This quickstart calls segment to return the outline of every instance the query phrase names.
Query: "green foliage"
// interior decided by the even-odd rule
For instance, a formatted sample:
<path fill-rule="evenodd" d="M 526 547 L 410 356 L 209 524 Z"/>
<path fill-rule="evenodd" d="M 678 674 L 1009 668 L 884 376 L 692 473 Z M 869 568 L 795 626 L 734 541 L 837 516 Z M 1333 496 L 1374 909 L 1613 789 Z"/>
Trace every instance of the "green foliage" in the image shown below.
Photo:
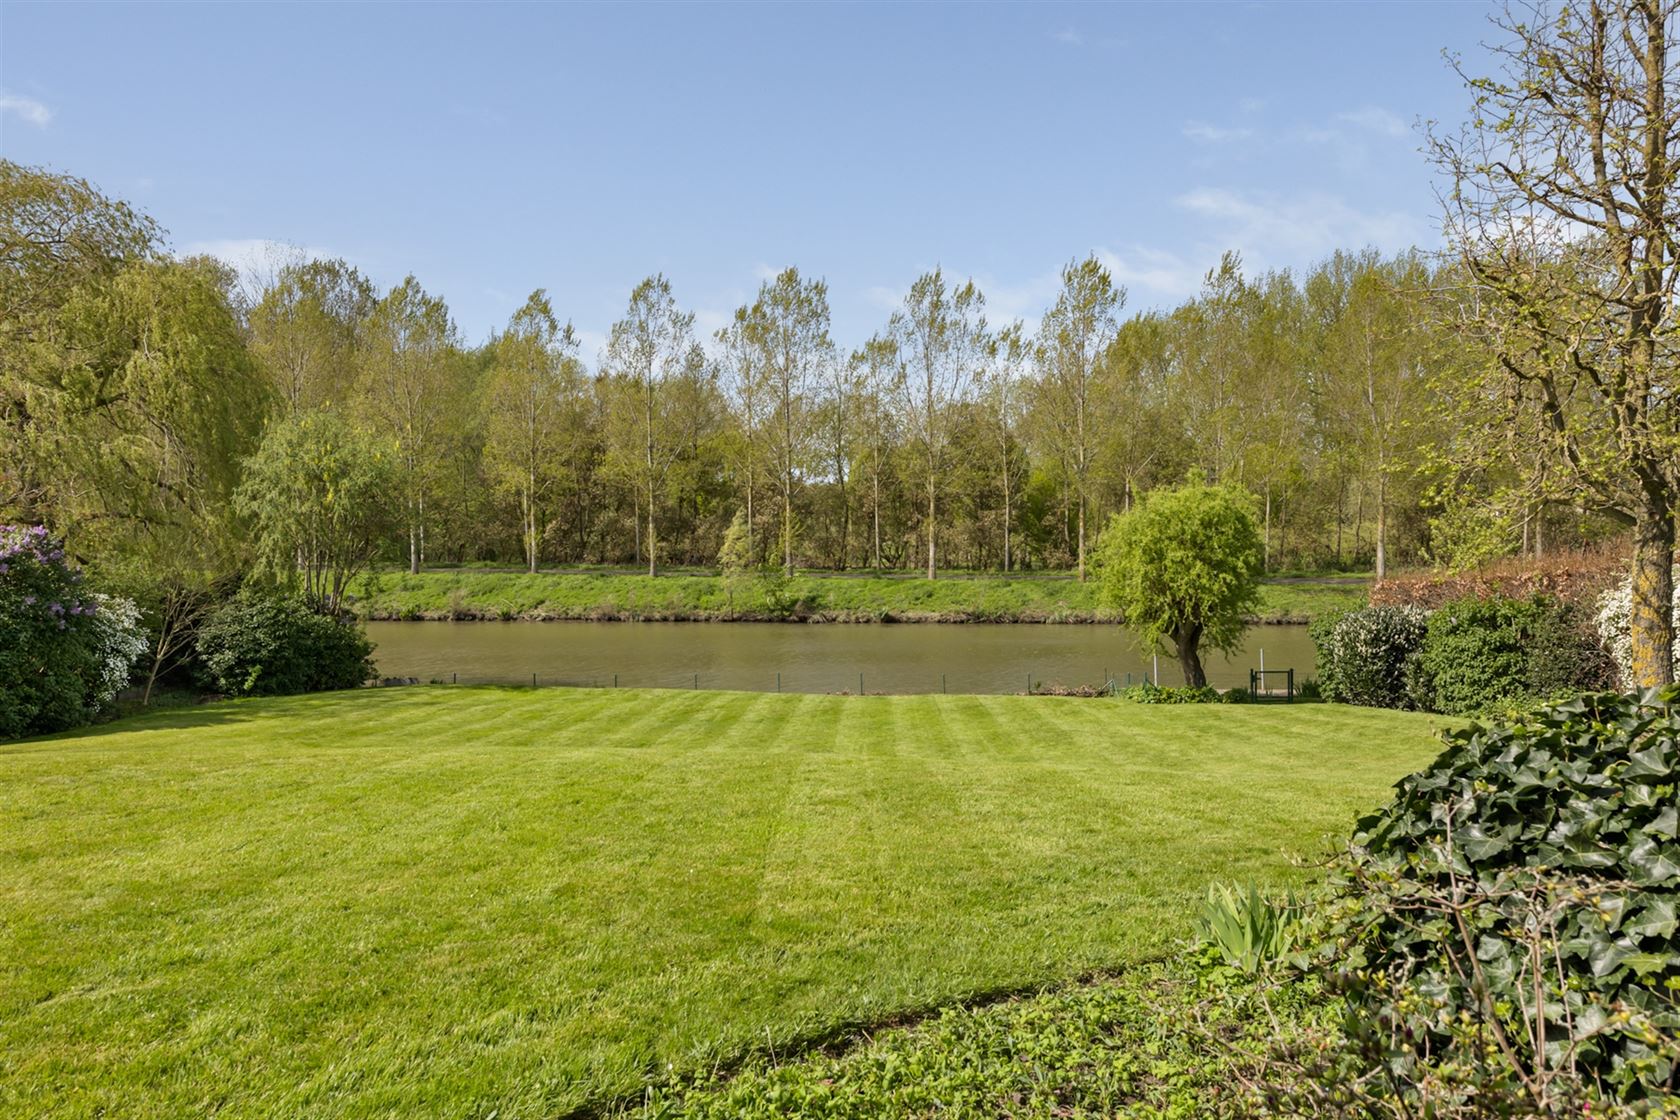
<path fill-rule="evenodd" d="M 93 620 L 98 605 L 82 585 L 82 575 L 66 562 L 63 546 L 39 527 L 0 526 L 0 740 L 70 728 L 87 720 L 94 691 L 102 682 L 101 663 Z"/>
<path fill-rule="evenodd" d="M 1614 666 L 1594 635 L 1589 620 L 1578 610 L 1539 596 L 1527 600 L 1470 598 L 1445 604 L 1430 615 L 1413 677 L 1414 702 L 1420 707 L 1449 714 L 1478 714 L 1508 708 L 1531 699 L 1560 699 L 1575 693 L 1601 690 L 1614 683 Z"/>
<path fill-rule="evenodd" d="M 1530 1111 L 1495 1115 L 1553 1115 L 1576 1100 L 1580 1075 L 1625 1102 L 1665 1098 L 1674 1109 L 1680 1038 L 1680 860 L 1676 815 L 1680 797 L 1680 690 L 1638 698 L 1604 694 L 1577 698 L 1508 724 L 1472 727 L 1449 734 L 1447 749 L 1430 767 L 1402 781 L 1387 807 L 1360 821 L 1322 917 L 1325 934 L 1318 958 L 1348 997 L 1352 1053 L 1366 1068 L 1391 1071 L 1392 1093 L 1415 1104 L 1426 1088 L 1444 1099 L 1525 1101 Z"/>
<path fill-rule="evenodd" d="M 1321 617 L 1311 624 L 1311 635 L 1316 645 L 1319 686 L 1326 699 L 1374 707 L 1407 708 L 1413 706 L 1412 659 L 1424 640 L 1428 616 L 1419 608 L 1408 606 L 1377 606 Z"/>
<path fill-rule="evenodd" d="M 1428 521 L 1429 544 L 1427 557 L 1432 565 L 1450 574 L 1469 572 L 1512 552 L 1520 539 L 1509 514 L 1489 507 L 1480 495 L 1470 495 L 1467 500 L 1456 496 L 1441 513 Z"/>
<path fill-rule="evenodd" d="M 305 600 L 246 589 L 213 611 L 198 631 L 195 647 L 207 686 L 229 695 L 277 695 L 357 687 L 373 677 L 372 646 L 358 625 L 316 613 Z"/>
<path fill-rule="evenodd" d="M 1250 1089 L 1266 1071 L 1268 1050 L 1280 1039 L 1302 1038 L 1328 1015 L 1328 1002 L 1314 984 L 1268 989 L 1251 979 L 1188 959 L 1130 969 L 1116 976 L 976 1007 L 950 1007 L 914 1025 L 874 1031 L 850 1040 L 845 1050 L 813 1052 L 793 1059 L 755 1058 L 738 1071 L 684 1078 L 659 1086 L 612 1115 L 620 1120 L 774 1120 L 793 1117 L 833 1120 L 880 1120 L 887 1117 L 1010 1118 L 1014 1120 L 1059 1120 L 1070 1117 L 1195 1120 L 1256 1116 L 1262 1102 Z"/>
<path fill-rule="evenodd" d="M 1196 933 L 1228 965 L 1250 975 L 1284 960 L 1293 950 L 1298 938 L 1298 903 L 1292 898 L 1276 901 L 1266 898 L 1252 881 L 1244 890 L 1232 884 L 1212 883 L 1194 922 Z"/>
<path fill-rule="evenodd" d="M 246 352 L 244 338 L 224 286 L 228 278 L 213 261 L 133 261 L 108 278 L 74 289 L 58 312 L 55 351 L 34 361 L 27 395 L 29 472 L 40 482 L 51 516 L 77 554 L 104 563 L 144 556 L 166 562 L 179 551 L 220 546 L 235 534 L 230 500 L 245 456 L 255 448 L 271 397 L 267 383 Z"/>
<path fill-rule="evenodd" d="M 547 571 L 534 574 L 466 569 L 387 574 L 375 585 L 358 578 L 354 610 L 368 619 L 508 617 L 538 620 L 623 618 L 713 620 L 734 617 L 764 617 L 757 594 L 758 566 L 746 561 L 719 576 L 674 572 L 651 578 L 618 569 Z M 785 582 L 789 591 L 815 617 L 833 621 L 1115 622 L 1117 612 L 1100 604 L 1096 585 L 1063 578 L 944 576 L 937 580 L 801 572 Z M 1314 612 L 1364 602 L 1363 586 L 1316 588 L 1309 598 L 1295 585 L 1262 584 L 1256 619 L 1299 619 Z"/>
<path fill-rule="evenodd" d="M 1209 686 L 1157 686 L 1147 681 L 1122 688 L 1115 694 L 1122 700 L 1142 704 L 1199 704 L 1220 703 L 1223 698 L 1219 691 Z"/>
<path fill-rule="evenodd" d="M 1183 664 L 1188 685 L 1205 684 L 1198 653 L 1203 645 L 1228 653 L 1238 648 L 1247 619 L 1256 609 L 1263 550 L 1251 495 L 1237 488 L 1192 482 L 1178 488 L 1152 492 L 1131 512 L 1114 517 L 1098 542 L 1099 588 L 1104 602 L 1118 610 L 1146 648 L 1155 649 L 1170 638 Z"/>
<path fill-rule="evenodd" d="M 398 520 L 392 497 L 398 483 L 392 445 L 356 428 L 335 412 L 307 412 L 284 418 L 270 427 L 257 453 L 246 463 L 246 476 L 236 495 L 239 510 L 254 522 L 256 548 L 264 571 L 286 586 L 300 585 L 305 598 L 328 613 L 339 613 L 350 580 L 367 565 Z"/>

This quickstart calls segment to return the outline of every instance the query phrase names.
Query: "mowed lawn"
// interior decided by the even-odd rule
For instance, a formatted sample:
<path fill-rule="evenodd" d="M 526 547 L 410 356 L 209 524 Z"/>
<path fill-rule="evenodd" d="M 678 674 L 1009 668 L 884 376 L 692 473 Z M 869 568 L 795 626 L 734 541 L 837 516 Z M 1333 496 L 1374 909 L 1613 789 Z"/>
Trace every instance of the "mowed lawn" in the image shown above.
<path fill-rule="evenodd" d="M 1322 705 L 1145 707 L 1110 701 L 1017 697 L 842 697 L 735 693 L 411 688 L 213 705 L 0 748 L 0 1116 L 552 1117 L 634 1093 L 646 1078 L 794 1045 L 933 1005 L 1069 978 L 1172 952 L 1210 878 L 1301 881 L 1288 857 L 1311 856 L 1436 751 L 1430 717 Z"/>

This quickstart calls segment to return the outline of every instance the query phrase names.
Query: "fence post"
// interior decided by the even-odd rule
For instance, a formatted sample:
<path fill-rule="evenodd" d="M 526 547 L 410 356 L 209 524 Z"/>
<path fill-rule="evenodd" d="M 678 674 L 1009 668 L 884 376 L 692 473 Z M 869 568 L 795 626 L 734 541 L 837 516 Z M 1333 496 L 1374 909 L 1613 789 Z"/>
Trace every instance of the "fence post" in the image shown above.
<path fill-rule="evenodd" d="M 948 690 L 947 687 L 946 673 L 941 673 L 941 690 L 942 694 L 946 694 Z"/>
<path fill-rule="evenodd" d="M 533 688 L 537 687 L 537 674 L 534 672 L 532 675 L 532 684 Z"/>
<path fill-rule="evenodd" d="M 693 686 L 695 690 L 698 690 L 698 674 L 697 671 L 694 675 L 694 684 Z"/>
<path fill-rule="evenodd" d="M 619 674 L 615 672 L 613 678 L 613 686 L 616 690 L 619 686 Z"/>
<path fill-rule="evenodd" d="M 859 682 L 858 695 L 861 696 L 864 694 L 864 688 L 863 673 L 859 672 Z"/>
<path fill-rule="evenodd" d="M 458 683 L 458 673 L 452 671 L 452 684 Z"/>
<path fill-rule="evenodd" d="M 1032 685 L 1032 674 L 1029 672 L 1026 679 L 1026 695 L 1032 695 L 1033 690 Z"/>
<path fill-rule="evenodd" d="M 781 673 L 778 671 L 776 675 L 776 692 L 779 693 L 782 691 L 781 677 Z"/>

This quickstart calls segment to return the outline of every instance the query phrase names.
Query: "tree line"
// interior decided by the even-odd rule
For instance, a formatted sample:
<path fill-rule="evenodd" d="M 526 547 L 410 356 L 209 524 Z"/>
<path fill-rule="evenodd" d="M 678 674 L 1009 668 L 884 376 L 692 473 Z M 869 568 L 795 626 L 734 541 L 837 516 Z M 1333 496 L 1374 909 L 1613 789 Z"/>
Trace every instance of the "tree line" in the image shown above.
<path fill-rule="evenodd" d="M 1544 549 L 1547 538 L 1594 529 L 1565 505 L 1501 486 L 1501 464 L 1437 455 L 1439 389 L 1471 362 L 1451 321 L 1460 294 L 1423 253 L 1339 252 L 1306 271 L 1247 274 L 1235 254 L 1224 257 L 1195 297 L 1170 310 L 1129 311 L 1127 292 L 1095 256 L 1067 264 L 1054 302 L 1036 323 L 991 320 L 981 288 L 936 269 L 916 279 L 874 335 L 848 347 L 833 339 L 826 283 L 788 267 L 706 339 L 664 275 L 635 287 L 599 355 L 584 356 L 575 328 L 539 289 L 483 343 L 463 340 L 444 301 L 411 276 L 385 292 L 344 260 L 287 259 L 261 278 L 241 277 L 210 258 L 174 259 L 154 222 L 76 178 L 6 163 L 5 333 L 0 338 L 0 500 L 7 518 L 49 524 L 82 554 L 137 559 L 238 551 L 262 501 L 235 499 L 253 464 L 309 455 L 295 428 L 337 433 L 339 456 L 358 439 L 382 464 L 367 479 L 382 514 L 367 548 L 412 570 L 437 562 L 561 564 L 712 565 L 738 512 L 753 562 L 780 567 L 1088 572 L 1097 527 L 1144 492 L 1191 474 L 1248 488 L 1261 511 L 1267 567 L 1377 567 L 1487 550 Z"/>

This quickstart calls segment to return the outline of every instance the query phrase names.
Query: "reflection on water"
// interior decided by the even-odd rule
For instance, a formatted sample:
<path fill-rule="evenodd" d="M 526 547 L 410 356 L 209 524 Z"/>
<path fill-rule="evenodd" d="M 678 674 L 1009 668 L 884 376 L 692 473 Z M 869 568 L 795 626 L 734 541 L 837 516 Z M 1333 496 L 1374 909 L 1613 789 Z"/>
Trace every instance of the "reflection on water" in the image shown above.
<path fill-rule="evenodd" d="M 1123 684 L 1149 677 L 1154 667 L 1128 632 L 1114 626 L 1005 624 L 806 624 L 581 622 L 388 622 L 368 624 L 380 675 L 434 680 L 529 682 L 535 673 L 540 682 L 655 687 L 776 690 L 803 692 L 856 692 L 861 684 L 867 692 L 908 693 L 940 692 L 1001 693 L 1025 691 L 1029 677 L 1036 684 L 1101 684 L 1105 674 Z M 1297 683 L 1313 674 L 1313 647 L 1304 626 L 1260 626 L 1249 629 L 1243 650 L 1228 660 L 1215 653 L 1203 654 L 1209 681 L 1219 687 L 1246 686 L 1250 668 L 1295 669 Z M 1183 683 L 1175 657 L 1160 656 L 1160 683 Z"/>

